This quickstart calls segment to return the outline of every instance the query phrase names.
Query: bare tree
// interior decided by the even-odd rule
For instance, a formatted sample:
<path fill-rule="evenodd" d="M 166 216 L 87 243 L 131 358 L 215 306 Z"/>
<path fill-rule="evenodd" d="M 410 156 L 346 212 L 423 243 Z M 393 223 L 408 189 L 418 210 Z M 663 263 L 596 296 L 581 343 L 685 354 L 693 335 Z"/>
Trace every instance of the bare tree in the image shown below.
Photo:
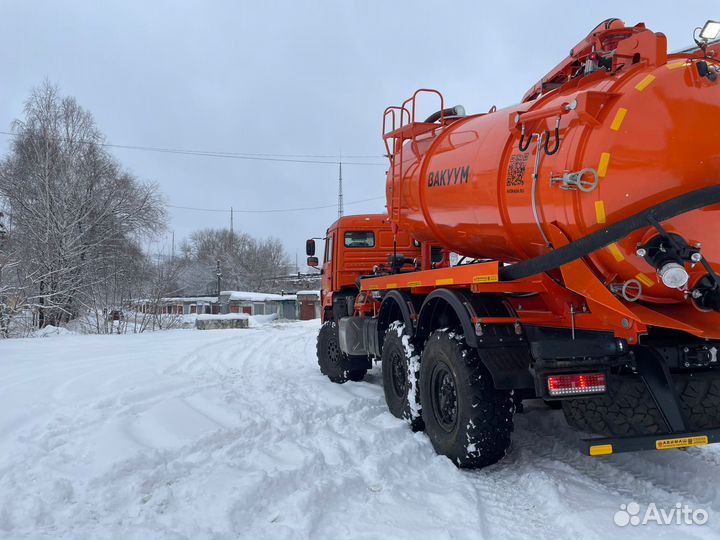
<path fill-rule="evenodd" d="M 133 267 L 128 261 L 142 259 L 142 252 L 136 247 L 139 239 L 162 230 L 164 210 L 156 185 L 140 182 L 122 168 L 103 146 L 103 137 L 90 114 L 71 97 L 61 97 L 57 88 L 46 82 L 33 92 L 25 107 L 25 118 L 13 123 L 14 138 L 9 156 L 0 163 L 0 197 L 13 216 L 13 240 L 17 248 L 18 266 L 24 280 L 32 289 L 28 295 L 39 314 L 39 326 L 65 322 L 97 304 L 99 292 L 113 286 L 121 275 L 131 272 Z"/>
<path fill-rule="evenodd" d="M 259 241 L 246 234 L 233 232 L 227 229 L 207 229 L 194 232 L 188 241 L 181 246 L 182 256 L 188 260 L 184 275 L 186 289 L 193 291 L 211 293 L 217 293 L 217 284 L 215 275 L 216 265 L 219 260 L 224 289 L 265 291 L 276 288 L 280 282 L 278 278 L 286 274 L 290 268 L 289 259 L 279 239 L 271 238 Z"/>
<path fill-rule="evenodd" d="M 186 259 L 158 253 L 152 258 L 145 258 L 143 268 L 138 270 L 138 278 L 136 282 L 136 287 L 123 303 L 125 309 L 121 320 L 116 323 L 115 328 L 118 333 L 133 332 L 139 333 L 148 330 L 160 330 L 180 327 L 183 323 L 183 312 L 166 310 L 174 305 L 169 300 L 182 294 L 182 288 L 179 284 L 181 275 L 186 265 Z"/>

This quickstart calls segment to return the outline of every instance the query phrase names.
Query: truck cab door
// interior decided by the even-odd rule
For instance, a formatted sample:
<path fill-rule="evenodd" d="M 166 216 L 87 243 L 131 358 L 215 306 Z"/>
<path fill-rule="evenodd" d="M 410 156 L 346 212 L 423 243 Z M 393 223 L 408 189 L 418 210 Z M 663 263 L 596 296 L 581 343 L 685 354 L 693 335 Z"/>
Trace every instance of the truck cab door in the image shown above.
<path fill-rule="evenodd" d="M 336 257 L 333 256 L 334 241 L 335 233 L 329 231 L 325 239 L 325 246 L 323 262 L 322 287 L 323 291 L 334 291 L 335 276 L 334 267 Z"/>

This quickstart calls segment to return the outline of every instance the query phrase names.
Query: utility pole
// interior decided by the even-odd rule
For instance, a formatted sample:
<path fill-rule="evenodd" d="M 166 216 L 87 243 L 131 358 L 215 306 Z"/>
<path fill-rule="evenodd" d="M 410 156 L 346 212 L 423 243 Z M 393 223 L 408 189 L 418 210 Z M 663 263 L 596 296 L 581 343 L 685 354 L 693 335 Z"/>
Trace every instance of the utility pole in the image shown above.
<path fill-rule="evenodd" d="M 171 254 L 173 261 L 175 257 L 175 233 L 173 229 L 172 234 L 172 249 Z"/>
<path fill-rule="evenodd" d="M 229 241 L 230 245 L 230 255 L 231 257 L 233 252 L 234 236 L 234 215 L 233 208 L 231 205 L 230 210 L 230 237 Z"/>
<path fill-rule="evenodd" d="M 220 261 L 221 260 L 217 259 L 217 267 L 216 271 L 217 281 L 217 292 L 218 298 L 219 298 L 221 290 L 221 282 L 222 274 L 220 266 Z"/>
<path fill-rule="evenodd" d="M 338 218 L 340 218 L 344 215 L 343 200 L 343 194 L 342 171 L 342 162 L 339 162 L 339 179 L 338 202 Z"/>

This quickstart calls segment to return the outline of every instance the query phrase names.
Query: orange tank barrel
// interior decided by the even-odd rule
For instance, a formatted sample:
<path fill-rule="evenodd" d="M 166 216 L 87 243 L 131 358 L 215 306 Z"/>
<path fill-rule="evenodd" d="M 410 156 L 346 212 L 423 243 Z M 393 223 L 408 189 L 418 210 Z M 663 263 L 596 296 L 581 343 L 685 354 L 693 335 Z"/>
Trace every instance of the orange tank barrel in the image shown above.
<path fill-rule="evenodd" d="M 720 222 L 720 154 L 715 131 L 720 123 L 720 66 L 711 49 L 668 55 L 665 35 L 648 30 L 641 24 L 630 28 L 614 18 L 600 25 L 572 50 L 571 55 L 529 90 L 520 104 L 486 113 L 460 117 L 447 108 L 432 125 L 415 119 L 414 98 L 404 103 L 396 117 L 406 119 L 384 135 L 392 158 L 386 186 L 389 218 L 401 229 L 421 241 L 441 245 L 462 255 L 516 264 L 501 269 L 501 277 L 508 280 L 553 270 L 582 256 L 610 291 L 626 301 L 638 300 L 659 306 L 673 304 L 674 318 L 682 317 L 682 310 L 720 310 L 716 271 L 720 271 L 720 238 L 714 229 Z M 568 245 L 559 248 L 550 240 L 560 233 Z"/>

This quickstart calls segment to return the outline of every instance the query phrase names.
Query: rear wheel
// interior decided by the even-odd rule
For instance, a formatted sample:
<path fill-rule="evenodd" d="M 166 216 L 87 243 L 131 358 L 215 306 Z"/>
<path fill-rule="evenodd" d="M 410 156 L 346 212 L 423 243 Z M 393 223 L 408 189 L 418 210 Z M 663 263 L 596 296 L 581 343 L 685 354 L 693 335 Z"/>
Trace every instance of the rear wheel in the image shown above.
<path fill-rule="evenodd" d="M 345 367 L 349 364 L 349 360 L 345 354 L 341 350 L 339 346 L 337 322 L 333 321 L 327 321 L 321 326 L 317 340 L 317 352 L 318 362 L 321 373 L 329 378 L 332 382 L 340 384 L 347 382 L 348 380 L 355 381 L 362 381 L 367 371 L 366 369 L 354 369 L 350 370 Z"/>
<path fill-rule="evenodd" d="M 423 429 L 419 391 L 420 359 L 416 353 L 405 326 L 401 321 L 395 321 L 389 327 L 385 334 L 381 357 L 384 394 L 389 411 L 398 418 L 405 419 L 415 432 Z"/>
<path fill-rule="evenodd" d="M 465 468 L 477 468 L 494 464 L 505 456 L 510 446 L 510 438 L 513 428 L 514 405 L 511 392 L 496 390 L 489 373 L 478 357 L 477 352 L 465 344 L 463 337 L 446 330 L 433 331 L 422 354 L 420 382 L 422 413 L 426 431 L 437 453 L 449 457 L 457 466 Z"/>

